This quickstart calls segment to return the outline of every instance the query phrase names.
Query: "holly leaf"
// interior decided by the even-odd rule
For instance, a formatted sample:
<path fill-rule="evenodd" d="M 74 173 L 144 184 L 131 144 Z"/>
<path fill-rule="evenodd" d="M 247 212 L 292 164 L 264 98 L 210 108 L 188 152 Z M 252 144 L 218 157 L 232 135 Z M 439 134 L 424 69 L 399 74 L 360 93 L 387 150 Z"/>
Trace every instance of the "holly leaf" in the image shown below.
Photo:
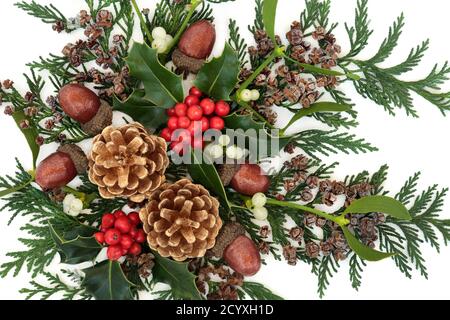
<path fill-rule="evenodd" d="M 184 262 L 177 262 L 163 257 L 156 253 L 154 253 L 155 257 L 155 265 L 152 271 L 153 277 L 153 281 L 168 284 L 171 288 L 172 293 L 174 298 L 177 299 L 202 300 L 202 297 L 196 286 L 195 282 L 196 276 L 188 270 L 188 263 Z"/>
<path fill-rule="evenodd" d="M 135 285 L 128 280 L 123 272 L 120 264 L 116 261 L 106 260 L 90 268 L 82 270 L 85 272 L 85 276 L 81 286 L 85 288 L 86 292 L 92 295 L 97 300 L 132 300 L 133 298 L 131 290 Z"/>
<path fill-rule="evenodd" d="M 309 108 L 303 108 L 298 111 L 292 118 L 283 130 L 285 130 L 302 118 L 316 113 L 325 112 L 344 112 L 352 110 L 350 105 L 339 104 L 332 102 L 320 102 L 312 104 Z"/>
<path fill-rule="evenodd" d="M 222 55 L 218 58 L 214 58 L 209 62 L 205 63 L 199 72 L 195 81 L 195 85 L 203 92 L 209 94 L 207 95 L 217 100 L 230 100 L 230 94 L 235 87 L 238 80 L 240 65 L 239 59 L 237 54 L 227 42 Z"/>
<path fill-rule="evenodd" d="M 368 261 L 374 262 L 382 260 L 396 255 L 395 253 L 387 253 L 378 251 L 371 248 L 363 244 L 349 231 L 347 227 L 341 226 L 343 232 L 348 244 L 353 251 L 361 258 Z"/>
<path fill-rule="evenodd" d="M 57 233 L 53 226 L 49 224 L 50 233 L 55 243 L 57 250 L 60 255 L 62 263 L 71 264 L 77 264 L 85 262 L 90 261 L 96 258 L 102 248 L 102 246 L 96 241 L 94 237 L 83 237 L 79 235 L 74 238 L 75 239 L 69 240 L 65 239 Z"/>
<path fill-rule="evenodd" d="M 36 168 L 36 162 L 39 155 L 40 150 L 40 146 L 36 143 L 36 138 L 38 137 L 38 133 L 36 127 L 34 126 L 30 126 L 30 127 L 26 129 L 22 129 L 20 125 L 22 121 L 26 120 L 30 121 L 30 120 L 25 114 L 23 111 L 15 111 L 12 116 L 18 127 L 24 136 L 32 153 L 33 167 L 34 168 Z"/>
<path fill-rule="evenodd" d="M 375 212 L 380 212 L 391 216 L 398 219 L 405 220 L 411 220 L 412 218 L 406 207 L 399 201 L 387 196 L 368 196 L 354 201 L 345 209 L 344 214 L 352 213 L 357 214 L 365 214 Z"/>
<path fill-rule="evenodd" d="M 272 40 L 274 44 L 276 44 L 275 33 L 275 24 L 276 14 L 277 10 L 278 0 L 264 0 L 263 7 L 263 20 L 264 24 L 267 34 Z"/>
<path fill-rule="evenodd" d="M 166 113 L 166 109 L 156 106 L 151 102 L 145 99 L 145 90 L 135 90 L 125 101 L 121 101 L 114 95 L 113 102 L 113 110 L 122 112 L 132 117 L 136 121 L 142 124 L 146 127 L 152 129 L 156 129 L 165 124 L 168 118 Z"/>
<path fill-rule="evenodd" d="M 251 115 L 239 115 L 234 113 L 224 118 L 226 128 L 230 129 L 234 129 L 233 135 L 237 141 L 246 141 L 246 146 L 250 151 L 250 156 L 257 160 L 271 156 L 277 155 L 281 149 L 285 147 L 295 136 L 282 136 L 282 137 L 271 135 L 267 130 L 264 123 L 255 121 Z"/>
<path fill-rule="evenodd" d="M 223 205 L 230 209 L 230 207 L 227 195 L 225 189 L 217 171 L 214 165 L 207 163 L 202 159 L 199 156 L 198 152 L 192 151 L 192 159 L 191 163 L 187 166 L 190 175 L 194 181 L 203 185 L 207 189 L 213 192 L 217 196 L 219 197 Z"/>
<path fill-rule="evenodd" d="M 183 100 L 184 96 L 182 81 L 182 77 L 176 75 L 162 65 L 158 59 L 157 51 L 151 48 L 146 44 L 134 43 L 126 60 L 130 71 L 130 75 L 139 80 L 143 83 L 145 92 L 143 98 L 155 106 L 166 109 Z"/>

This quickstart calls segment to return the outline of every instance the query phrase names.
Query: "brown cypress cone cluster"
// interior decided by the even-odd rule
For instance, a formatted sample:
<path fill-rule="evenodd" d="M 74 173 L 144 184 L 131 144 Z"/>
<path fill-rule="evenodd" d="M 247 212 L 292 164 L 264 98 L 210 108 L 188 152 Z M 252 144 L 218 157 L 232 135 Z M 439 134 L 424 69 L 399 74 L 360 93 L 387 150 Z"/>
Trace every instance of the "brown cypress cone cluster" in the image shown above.
<path fill-rule="evenodd" d="M 128 255 L 126 260 L 126 264 L 122 264 L 122 269 L 123 267 L 125 274 L 136 268 L 138 273 L 144 279 L 150 277 L 153 268 L 155 264 L 154 260 L 155 256 L 150 253 L 143 253 L 137 256 Z"/>
<path fill-rule="evenodd" d="M 143 201 L 150 196 L 151 192 L 157 189 L 165 180 L 165 171 L 169 164 L 169 160 L 166 150 L 167 146 L 165 140 L 156 136 L 150 135 L 142 125 L 138 123 L 131 123 L 118 128 L 111 126 L 104 129 L 101 134 L 97 135 L 94 139 L 92 149 L 89 155 L 89 178 L 92 183 L 98 185 L 100 195 L 104 198 L 110 199 L 117 197 L 123 197 L 138 203 Z"/>
<path fill-rule="evenodd" d="M 199 269 L 196 284 L 200 292 L 207 296 L 207 300 L 239 300 L 238 291 L 238 287 L 243 285 L 244 278 L 241 274 L 229 270 L 222 265 L 217 266 L 206 266 Z M 208 283 L 212 281 L 215 285 L 210 287 Z"/>
<path fill-rule="evenodd" d="M 116 62 L 126 56 L 128 52 L 126 43 L 123 35 L 117 34 L 112 36 L 111 46 L 106 48 L 100 44 L 106 41 L 108 44 L 111 40 L 104 38 L 111 32 L 104 32 L 112 27 L 113 14 L 109 11 L 104 9 L 98 12 L 96 17 L 92 17 L 83 9 L 76 18 L 71 19 L 75 28 L 83 28 L 86 38 L 80 39 L 74 43 L 69 43 L 63 48 L 62 53 L 68 60 L 71 66 L 77 68 L 93 59 L 89 58 L 94 56 L 96 64 L 104 70 L 110 69 L 113 71 L 103 71 L 93 67 L 86 72 L 84 70 L 76 74 L 72 80 L 79 82 L 92 82 L 101 88 L 99 91 L 99 97 L 106 99 L 110 98 L 115 95 L 123 100 L 128 97 L 129 80 L 129 72 L 127 67 L 119 67 Z"/>
<path fill-rule="evenodd" d="M 337 85 L 337 81 L 336 77 L 321 76 L 316 78 L 310 77 L 305 77 L 303 71 L 298 66 L 290 64 L 282 64 L 273 71 L 267 67 L 255 80 L 254 85 L 259 89 L 264 91 L 263 100 L 263 106 L 254 106 L 259 108 L 260 113 L 264 116 L 272 123 L 276 121 L 276 115 L 269 107 L 275 105 L 293 104 L 300 103 L 303 108 L 307 108 L 312 104 L 316 102 L 320 95 L 320 88 L 328 87 L 332 88 Z M 291 58 L 300 62 L 318 66 L 322 68 L 329 69 L 335 66 L 338 55 L 341 51 L 341 47 L 336 44 L 336 40 L 334 36 L 323 28 L 319 27 L 312 33 L 312 37 L 317 43 L 316 47 L 306 40 L 299 22 L 296 21 L 292 23 L 290 31 L 286 35 L 289 42 L 287 52 Z M 273 43 L 264 30 L 256 30 L 254 35 L 257 45 L 249 48 L 249 51 L 252 61 L 259 61 L 265 58 L 274 48 Z M 251 71 L 245 68 L 241 70 L 240 78 L 244 80 L 251 75 Z M 277 42 L 281 42 L 277 36 Z"/>
<path fill-rule="evenodd" d="M 150 247 L 164 257 L 171 257 L 177 261 L 183 261 L 189 258 L 203 257 L 208 250 L 214 247 L 218 233 L 222 226 L 222 221 L 219 215 L 219 203 L 217 199 L 210 195 L 209 191 L 202 186 L 194 183 L 187 179 L 183 179 L 173 184 L 166 183 L 150 194 L 149 201 L 145 207 L 141 209 L 140 214 Z"/>
<path fill-rule="evenodd" d="M 330 206 L 334 205 L 339 196 L 345 196 L 345 206 L 349 206 L 355 200 L 373 194 L 374 186 L 366 182 L 348 185 L 343 182 L 326 179 L 321 180 L 316 176 L 308 174 L 309 159 L 303 155 L 298 155 L 284 163 L 285 174 L 282 183 L 285 192 L 273 194 L 277 200 L 299 201 L 320 203 Z M 309 258 L 313 259 L 332 254 L 337 261 L 345 260 L 350 249 L 342 231 L 337 224 L 310 213 L 304 213 L 303 223 L 290 229 L 285 233 L 292 242 L 281 249 L 285 260 L 291 265 L 296 265 L 299 251 L 303 253 Z M 349 229 L 358 233 L 363 243 L 371 247 L 375 247 L 375 242 L 378 238 L 376 226 L 385 222 L 387 217 L 380 213 L 373 213 L 368 215 L 351 215 L 347 217 L 350 221 Z M 328 228 L 327 237 L 318 242 L 305 239 L 305 228 Z M 263 254 L 269 254 L 269 244 L 265 239 L 269 237 L 271 227 L 265 226 L 260 229 L 260 235 L 263 240 L 258 244 L 259 251 Z M 286 152 L 295 151 L 288 146 Z"/>

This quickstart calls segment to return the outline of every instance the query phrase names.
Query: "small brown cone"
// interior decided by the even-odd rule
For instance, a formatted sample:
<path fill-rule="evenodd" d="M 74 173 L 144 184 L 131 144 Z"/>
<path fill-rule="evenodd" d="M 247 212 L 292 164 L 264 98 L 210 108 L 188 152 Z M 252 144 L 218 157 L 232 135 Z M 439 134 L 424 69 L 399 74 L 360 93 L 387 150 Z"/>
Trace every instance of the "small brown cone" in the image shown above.
<path fill-rule="evenodd" d="M 177 261 L 183 261 L 189 258 L 203 257 L 208 250 L 214 247 L 217 235 L 222 226 L 222 221 L 219 215 L 219 202 L 201 185 L 193 184 L 189 179 L 183 179 L 173 184 L 165 183 L 157 190 L 151 194 L 149 202 L 140 212 L 140 217 L 144 225 L 144 230 L 147 234 L 147 239 L 150 247 L 164 257 L 171 257 Z"/>
<path fill-rule="evenodd" d="M 166 142 L 162 138 L 148 134 L 144 127 L 138 123 L 133 123 L 117 128 L 110 126 L 105 128 L 102 132 L 94 138 L 92 150 L 89 155 L 89 178 L 92 183 L 98 185 L 100 195 L 104 198 L 108 199 L 118 197 L 129 198 L 131 201 L 139 203 L 148 198 L 151 192 L 157 189 L 165 180 L 164 174 L 169 162 L 166 150 Z"/>

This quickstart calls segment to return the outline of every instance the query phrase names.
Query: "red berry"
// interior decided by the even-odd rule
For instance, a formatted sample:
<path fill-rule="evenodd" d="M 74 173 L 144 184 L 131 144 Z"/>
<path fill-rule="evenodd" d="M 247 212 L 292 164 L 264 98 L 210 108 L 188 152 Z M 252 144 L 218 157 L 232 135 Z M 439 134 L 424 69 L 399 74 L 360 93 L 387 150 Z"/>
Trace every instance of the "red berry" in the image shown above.
<path fill-rule="evenodd" d="M 133 226 L 130 231 L 129 234 L 134 240 L 137 234 L 139 229 L 135 226 Z"/>
<path fill-rule="evenodd" d="M 165 128 L 161 131 L 160 135 L 162 138 L 168 142 L 172 141 L 171 140 L 171 137 L 172 133 L 170 129 L 169 128 Z"/>
<path fill-rule="evenodd" d="M 210 119 L 210 123 L 209 124 L 211 129 L 215 129 L 220 131 L 224 129 L 225 125 L 224 120 L 221 118 L 216 116 Z"/>
<path fill-rule="evenodd" d="M 184 146 L 182 142 L 172 142 L 170 146 L 171 150 L 175 153 L 179 155 L 181 155 L 185 152 L 183 152 Z"/>
<path fill-rule="evenodd" d="M 176 116 L 175 108 L 170 108 L 169 110 L 168 108 L 166 112 L 169 117 Z"/>
<path fill-rule="evenodd" d="M 177 103 L 174 108 L 175 110 L 176 116 L 180 117 L 185 116 L 186 116 L 188 107 L 186 104 L 182 103 Z"/>
<path fill-rule="evenodd" d="M 202 117 L 201 122 L 202 122 L 201 124 L 201 128 L 202 132 L 206 131 L 208 130 L 210 126 L 209 121 L 206 117 Z"/>
<path fill-rule="evenodd" d="M 195 86 L 191 88 L 189 92 L 189 95 L 195 96 L 199 98 L 204 94 Z"/>
<path fill-rule="evenodd" d="M 102 220 L 101 227 L 105 229 L 107 229 L 113 227 L 115 220 L 115 216 L 113 214 L 109 213 L 108 213 L 104 215 L 103 214 Z"/>
<path fill-rule="evenodd" d="M 191 123 L 191 120 L 189 118 L 185 116 L 182 116 L 178 118 L 178 122 L 177 123 L 179 128 L 187 129 Z"/>
<path fill-rule="evenodd" d="M 114 226 L 114 227 L 122 233 L 125 234 L 129 232 L 132 226 L 130 219 L 126 216 L 116 219 Z"/>
<path fill-rule="evenodd" d="M 187 111 L 187 116 L 188 116 L 190 120 L 195 121 L 201 120 L 201 119 L 203 115 L 203 110 L 200 106 L 196 105 L 189 107 Z"/>
<path fill-rule="evenodd" d="M 217 116 L 224 117 L 230 114 L 230 107 L 228 103 L 222 100 L 218 102 L 217 102 L 215 106 L 215 113 Z"/>
<path fill-rule="evenodd" d="M 113 246 L 109 246 L 107 250 L 107 256 L 109 260 L 115 261 L 119 259 L 123 256 L 123 250 L 121 246 L 119 245 L 111 245 Z"/>
<path fill-rule="evenodd" d="M 132 255 L 136 256 L 140 254 L 142 250 L 141 245 L 137 243 L 133 243 L 129 250 L 128 251 L 129 254 Z"/>
<path fill-rule="evenodd" d="M 178 117 L 170 117 L 168 121 L 168 128 L 172 130 L 176 130 L 178 127 Z"/>
<path fill-rule="evenodd" d="M 109 229 L 107 228 L 101 227 L 100 230 L 100 231 L 104 233 Z"/>
<path fill-rule="evenodd" d="M 198 105 L 200 101 L 198 96 L 190 95 L 186 97 L 184 102 L 189 108 L 189 106 Z"/>
<path fill-rule="evenodd" d="M 139 229 L 137 232 L 135 237 L 134 238 L 136 242 L 140 243 L 144 243 L 146 240 L 146 235 L 144 231 L 145 230 Z"/>
<path fill-rule="evenodd" d="M 122 235 L 120 243 L 121 247 L 128 250 L 132 245 L 134 242 L 133 238 L 129 235 L 127 234 L 123 234 L 125 235 Z"/>
<path fill-rule="evenodd" d="M 122 210 L 118 210 L 114 212 L 114 216 L 116 219 L 120 217 L 126 216 L 126 215 Z"/>
<path fill-rule="evenodd" d="M 98 243 L 103 244 L 105 243 L 105 234 L 102 232 L 96 232 L 94 236 Z"/>
<path fill-rule="evenodd" d="M 105 242 L 109 245 L 115 245 L 119 243 L 120 243 L 121 238 L 121 234 L 119 230 L 115 229 L 108 229 L 110 230 L 106 231 L 105 236 L 104 234 Z"/>
<path fill-rule="evenodd" d="M 209 98 L 205 98 L 200 102 L 200 106 L 203 110 L 203 114 L 206 115 L 210 115 L 213 113 L 214 113 L 215 108 L 215 104 L 213 100 Z"/>
<path fill-rule="evenodd" d="M 132 224 L 134 226 L 138 225 L 141 221 L 139 215 L 140 214 L 136 212 L 132 212 L 128 214 L 128 217 Z"/>

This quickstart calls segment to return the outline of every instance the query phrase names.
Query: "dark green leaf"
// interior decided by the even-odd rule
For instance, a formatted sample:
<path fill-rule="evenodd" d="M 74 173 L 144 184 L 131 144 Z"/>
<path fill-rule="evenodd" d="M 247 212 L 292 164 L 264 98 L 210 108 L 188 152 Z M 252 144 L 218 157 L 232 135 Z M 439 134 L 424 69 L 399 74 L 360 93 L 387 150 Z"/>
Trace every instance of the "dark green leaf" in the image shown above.
<path fill-rule="evenodd" d="M 202 300 L 202 297 L 197 288 L 195 282 L 196 276 L 188 270 L 188 263 L 178 262 L 162 257 L 155 253 L 155 265 L 152 271 L 153 275 L 153 280 L 156 282 L 160 282 L 168 284 L 171 288 L 172 292 L 174 298 L 179 299 Z"/>
<path fill-rule="evenodd" d="M 36 127 L 32 126 L 26 129 L 21 129 L 20 127 L 20 123 L 25 120 L 30 120 L 25 115 L 23 111 L 16 111 L 12 115 L 17 125 L 20 129 L 26 140 L 32 153 L 33 164 L 33 168 L 35 168 L 40 149 L 39 145 L 36 142 L 36 138 L 38 137 L 38 133 L 36 129 Z"/>
<path fill-rule="evenodd" d="M 276 43 L 275 34 L 275 23 L 277 8 L 278 0 L 264 0 L 263 7 L 263 20 L 266 31 L 269 37 L 272 39 L 273 43 Z"/>
<path fill-rule="evenodd" d="M 347 241 L 350 247 L 358 256 L 364 260 L 371 261 L 373 262 L 382 260 L 391 257 L 395 255 L 395 253 L 386 253 L 375 250 L 363 244 L 349 231 L 347 227 L 341 226 Z"/>
<path fill-rule="evenodd" d="M 196 78 L 195 84 L 202 92 L 206 93 L 211 97 L 217 100 L 230 100 L 230 94 L 235 87 L 238 80 L 239 69 L 240 63 L 236 51 L 232 49 L 230 45 L 226 43 L 222 55 L 218 58 L 214 58 L 209 62 L 204 64 Z"/>
<path fill-rule="evenodd" d="M 77 264 L 85 262 L 90 261 L 96 258 L 102 248 L 102 246 L 96 241 L 94 237 L 84 237 L 78 236 L 72 240 L 66 240 L 55 231 L 54 227 L 50 224 L 49 226 L 51 235 L 55 243 L 59 253 L 61 257 L 61 262 L 68 264 Z"/>
<path fill-rule="evenodd" d="M 118 98 L 114 96 L 113 101 L 113 109 L 117 111 L 123 112 L 131 117 L 136 121 L 141 123 L 147 128 L 156 129 L 167 122 L 167 118 L 166 109 L 156 106 L 149 101 L 144 99 L 145 93 L 143 90 L 135 90 L 130 97 L 126 100 L 122 102 Z"/>
<path fill-rule="evenodd" d="M 226 128 L 235 130 L 233 133 L 236 139 L 245 139 L 250 150 L 255 152 L 254 147 L 258 150 L 257 155 L 251 153 L 250 157 L 264 158 L 268 155 L 275 155 L 290 142 L 293 137 L 289 136 L 285 136 L 281 137 L 273 136 L 267 131 L 264 123 L 255 121 L 251 115 L 239 115 L 234 113 L 224 118 L 225 122 Z M 264 153 L 260 156 L 258 151 L 267 151 L 266 156 Z M 272 150 L 276 145 L 278 142 L 278 146 L 277 150 Z M 265 148 L 266 144 L 268 148 Z"/>
<path fill-rule="evenodd" d="M 365 214 L 373 212 L 380 212 L 389 215 L 398 219 L 407 220 L 412 220 L 411 216 L 406 207 L 400 202 L 390 197 L 384 196 L 369 196 L 354 201 L 344 212 L 345 213 Z"/>
<path fill-rule="evenodd" d="M 313 104 L 308 108 L 303 108 L 296 113 L 285 128 L 285 129 L 289 127 L 297 121 L 306 116 L 308 116 L 316 113 L 325 112 L 343 112 L 350 111 L 352 106 L 340 104 L 332 102 L 319 102 Z"/>
<path fill-rule="evenodd" d="M 164 67 L 159 61 L 157 51 L 151 48 L 146 44 L 134 43 L 126 60 L 130 70 L 130 74 L 142 82 L 144 86 L 145 92 L 144 99 L 149 101 L 154 105 L 163 108 L 171 108 L 175 103 L 183 101 L 184 95 L 181 76 L 176 75 Z"/>
<path fill-rule="evenodd" d="M 199 183 L 219 197 L 222 203 L 229 208 L 229 203 L 227 195 L 225 189 L 216 169 L 214 165 L 206 163 L 203 159 L 198 158 L 199 155 L 194 151 L 192 154 L 192 164 L 188 165 L 188 170 L 190 175 L 195 182 Z"/>
<path fill-rule="evenodd" d="M 123 272 L 120 264 L 116 261 L 106 260 L 90 268 L 82 270 L 85 272 L 85 277 L 81 285 L 81 286 L 86 288 L 86 292 L 94 296 L 96 300 L 133 300 L 131 289 L 135 285 L 128 280 Z"/>

